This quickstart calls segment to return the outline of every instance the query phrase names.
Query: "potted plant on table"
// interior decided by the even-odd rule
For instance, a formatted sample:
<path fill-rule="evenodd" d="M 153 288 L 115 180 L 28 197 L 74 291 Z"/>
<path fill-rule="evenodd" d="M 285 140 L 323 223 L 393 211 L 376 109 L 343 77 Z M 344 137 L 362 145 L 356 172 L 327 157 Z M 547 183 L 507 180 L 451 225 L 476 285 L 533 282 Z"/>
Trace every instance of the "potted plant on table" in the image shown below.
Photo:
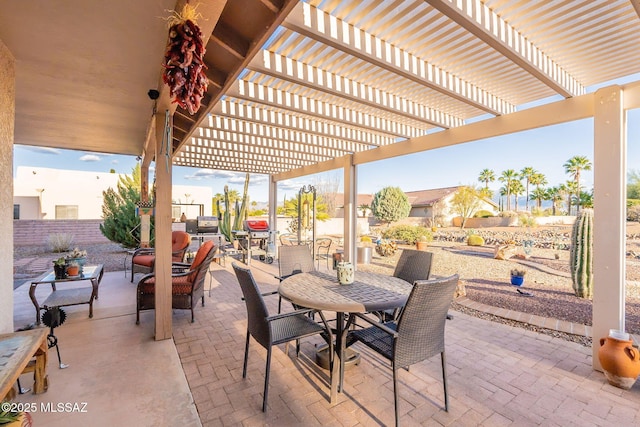
<path fill-rule="evenodd" d="M 511 284 L 519 287 L 523 285 L 524 281 L 524 277 L 526 273 L 527 272 L 523 269 L 519 268 L 512 268 L 510 274 L 511 272 Z"/>
<path fill-rule="evenodd" d="M 80 267 L 77 261 L 71 261 L 69 262 L 68 262 L 66 267 L 67 277 L 75 277 L 79 275 L 80 273 Z"/>
<path fill-rule="evenodd" d="M 83 266 L 85 265 L 87 253 L 86 250 L 80 250 L 76 246 L 71 252 L 66 255 L 67 266 L 69 266 L 71 262 L 75 262 L 79 268 L 79 272 L 75 275 L 83 273 Z"/>
<path fill-rule="evenodd" d="M 58 279 L 64 279 L 66 276 L 66 259 L 63 257 L 58 258 L 58 259 L 53 261 L 55 278 Z"/>

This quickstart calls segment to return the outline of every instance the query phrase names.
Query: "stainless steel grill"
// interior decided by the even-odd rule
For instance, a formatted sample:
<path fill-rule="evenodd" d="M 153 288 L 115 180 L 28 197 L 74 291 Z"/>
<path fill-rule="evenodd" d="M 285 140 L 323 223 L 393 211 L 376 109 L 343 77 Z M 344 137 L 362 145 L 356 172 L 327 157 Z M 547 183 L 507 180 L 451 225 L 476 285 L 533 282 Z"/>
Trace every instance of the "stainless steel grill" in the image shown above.
<path fill-rule="evenodd" d="M 217 217 L 213 216 L 197 216 L 197 232 L 200 233 L 214 233 L 214 234 L 218 233 L 218 221 Z"/>
<path fill-rule="evenodd" d="M 265 220 L 245 220 L 244 223 L 244 230 L 248 232 L 252 239 L 268 239 L 269 237 L 270 228 L 268 222 Z"/>

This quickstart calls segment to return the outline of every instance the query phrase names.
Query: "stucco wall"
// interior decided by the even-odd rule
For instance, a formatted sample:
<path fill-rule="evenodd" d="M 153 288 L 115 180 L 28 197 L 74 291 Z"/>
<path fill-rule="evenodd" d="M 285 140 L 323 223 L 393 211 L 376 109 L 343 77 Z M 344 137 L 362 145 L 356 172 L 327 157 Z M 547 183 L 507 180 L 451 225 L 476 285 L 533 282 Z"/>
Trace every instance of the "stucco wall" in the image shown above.
<path fill-rule="evenodd" d="M 0 39 L 0 183 L 0 232 L 0 256 L 0 333 L 13 332 L 13 235 L 12 231 L 13 217 L 13 146 L 15 115 L 15 59 Z"/>

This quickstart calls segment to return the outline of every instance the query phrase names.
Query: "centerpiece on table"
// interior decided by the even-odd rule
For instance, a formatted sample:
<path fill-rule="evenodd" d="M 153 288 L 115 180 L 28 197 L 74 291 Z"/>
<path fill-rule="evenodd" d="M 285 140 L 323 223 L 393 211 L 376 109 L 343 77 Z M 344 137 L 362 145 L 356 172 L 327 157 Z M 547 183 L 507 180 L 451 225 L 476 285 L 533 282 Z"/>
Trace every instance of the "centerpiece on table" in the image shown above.
<path fill-rule="evenodd" d="M 80 250 L 76 247 L 70 252 L 65 256 L 66 264 L 69 265 L 76 262 L 79 267 L 79 273 L 77 274 L 82 274 L 84 265 L 85 265 L 87 253 L 86 250 Z"/>

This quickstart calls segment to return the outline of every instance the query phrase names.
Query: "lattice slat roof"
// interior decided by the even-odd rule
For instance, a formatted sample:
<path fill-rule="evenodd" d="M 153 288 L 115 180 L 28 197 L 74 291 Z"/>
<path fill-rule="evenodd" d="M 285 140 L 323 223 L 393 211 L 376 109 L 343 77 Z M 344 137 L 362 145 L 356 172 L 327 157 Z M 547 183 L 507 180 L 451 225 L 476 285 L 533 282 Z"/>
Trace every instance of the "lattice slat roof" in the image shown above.
<path fill-rule="evenodd" d="M 443 129 L 462 126 L 470 120 L 489 113 L 487 117 L 512 113 L 520 105 L 558 95 L 569 97 L 583 94 L 588 86 L 640 72 L 640 50 L 635 47 L 640 28 L 640 21 L 631 1 L 576 0 L 561 1 L 465 0 L 367 0 L 360 2 L 346 2 L 338 0 L 311 0 L 295 4 L 267 42 L 245 61 L 240 78 L 229 87 L 189 139 L 183 141 L 176 157 L 176 164 L 264 173 L 282 172 L 349 153 L 368 150 Z M 243 162 L 230 162 L 234 155 L 224 155 L 224 150 L 238 150 L 235 157 L 242 156 Z"/>

